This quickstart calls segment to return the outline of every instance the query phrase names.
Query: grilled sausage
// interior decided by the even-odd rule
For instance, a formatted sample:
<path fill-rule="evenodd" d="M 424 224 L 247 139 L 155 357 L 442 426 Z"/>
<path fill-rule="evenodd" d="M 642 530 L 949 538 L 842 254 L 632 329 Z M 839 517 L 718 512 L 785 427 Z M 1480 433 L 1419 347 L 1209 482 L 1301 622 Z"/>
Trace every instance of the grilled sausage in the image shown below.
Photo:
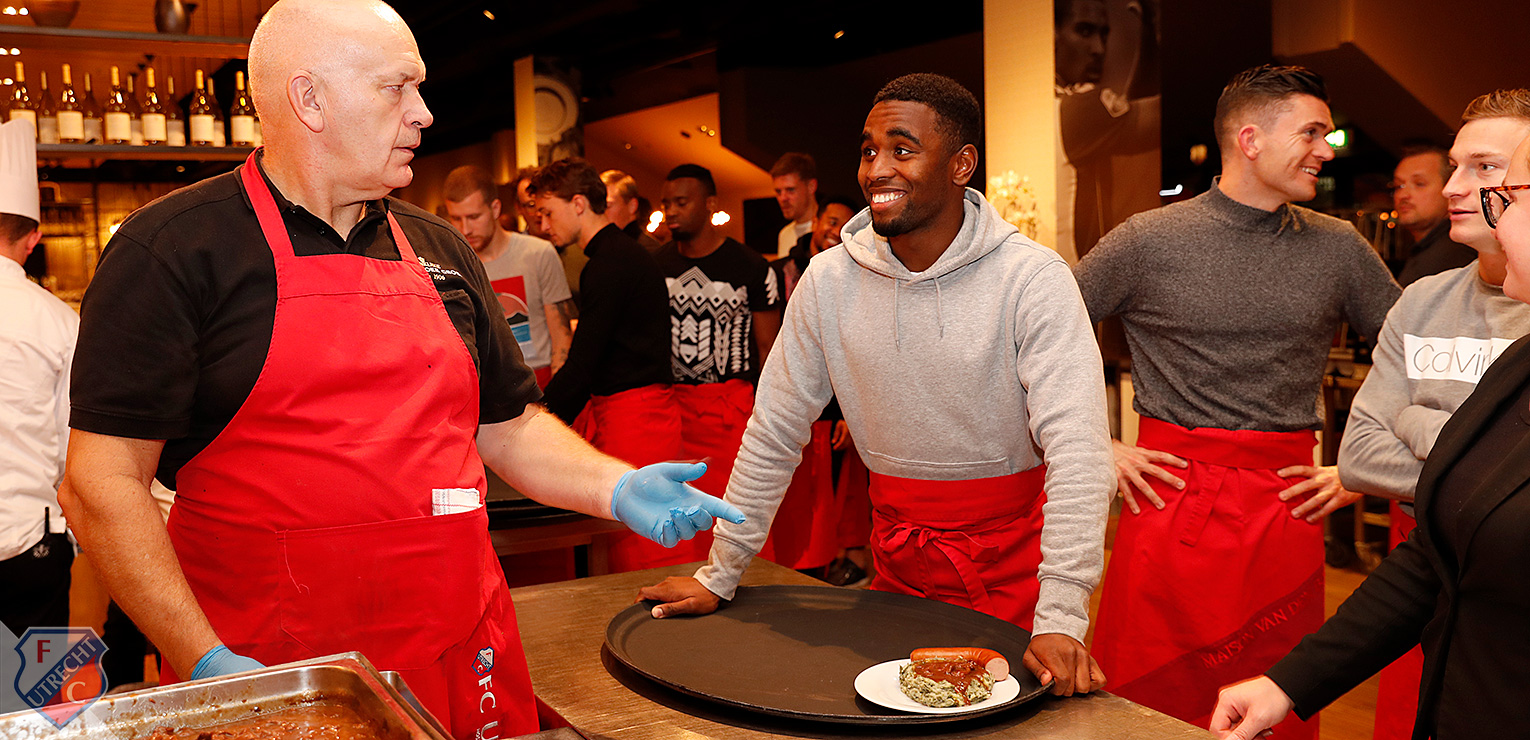
<path fill-rule="evenodd" d="M 1001 654 L 992 649 L 971 647 L 944 647 L 940 648 L 921 648 L 913 650 L 910 656 L 911 660 L 947 659 L 962 658 L 973 660 L 986 668 L 995 681 L 1003 681 L 1009 674 L 1009 663 Z"/>

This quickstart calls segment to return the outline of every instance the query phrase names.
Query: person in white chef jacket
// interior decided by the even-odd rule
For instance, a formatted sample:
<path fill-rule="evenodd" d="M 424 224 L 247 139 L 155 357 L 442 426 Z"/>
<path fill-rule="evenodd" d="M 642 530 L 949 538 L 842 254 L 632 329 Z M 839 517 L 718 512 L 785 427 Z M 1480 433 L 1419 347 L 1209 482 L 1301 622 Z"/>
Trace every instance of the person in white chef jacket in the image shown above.
<path fill-rule="evenodd" d="M 39 242 L 40 209 L 33 124 L 23 119 L 0 124 L 0 595 L 0 622 L 18 636 L 31 626 L 68 626 L 70 571 L 75 552 L 57 501 L 57 488 L 63 473 L 68 434 L 69 377 L 80 319 L 70 307 L 26 277 L 22 265 Z"/>

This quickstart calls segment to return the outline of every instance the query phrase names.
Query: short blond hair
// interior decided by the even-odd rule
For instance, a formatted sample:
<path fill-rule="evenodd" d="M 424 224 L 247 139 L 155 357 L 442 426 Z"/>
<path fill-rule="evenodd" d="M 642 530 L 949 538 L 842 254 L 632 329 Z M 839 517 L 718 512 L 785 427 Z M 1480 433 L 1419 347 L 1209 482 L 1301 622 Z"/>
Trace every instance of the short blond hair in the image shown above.
<path fill-rule="evenodd" d="M 1530 122 L 1530 91 L 1521 87 L 1511 89 L 1502 89 L 1477 97 L 1468 104 L 1461 117 L 1462 124 L 1477 120 L 1492 118 L 1512 118 Z"/>
<path fill-rule="evenodd" d="M 633 177 L 620 170 L 612 169 L 600 173 L 600 180 L 609 188 L 614 188 L 617 194 L 625 201 L 633 201 L 639 197 L 638 187 Z"/>

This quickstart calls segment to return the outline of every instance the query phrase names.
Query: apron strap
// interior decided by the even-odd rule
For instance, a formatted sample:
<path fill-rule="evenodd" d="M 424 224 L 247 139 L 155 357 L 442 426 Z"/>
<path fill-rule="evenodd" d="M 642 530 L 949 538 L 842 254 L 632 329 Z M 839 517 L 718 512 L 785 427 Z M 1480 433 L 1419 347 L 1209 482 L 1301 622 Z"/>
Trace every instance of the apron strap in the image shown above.
<path fill-rule="evenodd" d="M 974 608 L 985 612 L 990 606 L 988 592 L 973 562 L 985 562 L 992 559 L 991 553 L 996 549 L 992 544 L 973 537 L 962 531 L 934 529 L 906 522 L 895 525 L 878 543 L 880 548 L 889 552 L 898 550 L 911 544 L 919 549 L 931 544 L 944 555 L 956 571 Z"/>

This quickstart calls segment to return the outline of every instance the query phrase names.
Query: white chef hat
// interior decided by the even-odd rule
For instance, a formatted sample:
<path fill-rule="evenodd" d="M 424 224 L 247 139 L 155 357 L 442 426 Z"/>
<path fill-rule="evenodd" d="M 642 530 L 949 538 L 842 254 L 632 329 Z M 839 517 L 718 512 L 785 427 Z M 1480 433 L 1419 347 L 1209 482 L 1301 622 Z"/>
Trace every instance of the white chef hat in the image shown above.
<path fill-rule="evenodd" d="M 22 216 L 41 222 L 36 156 L 36 133 L 33 123 L 23 118 L 17 118 L 0 125 L 0 212 Z"/>

